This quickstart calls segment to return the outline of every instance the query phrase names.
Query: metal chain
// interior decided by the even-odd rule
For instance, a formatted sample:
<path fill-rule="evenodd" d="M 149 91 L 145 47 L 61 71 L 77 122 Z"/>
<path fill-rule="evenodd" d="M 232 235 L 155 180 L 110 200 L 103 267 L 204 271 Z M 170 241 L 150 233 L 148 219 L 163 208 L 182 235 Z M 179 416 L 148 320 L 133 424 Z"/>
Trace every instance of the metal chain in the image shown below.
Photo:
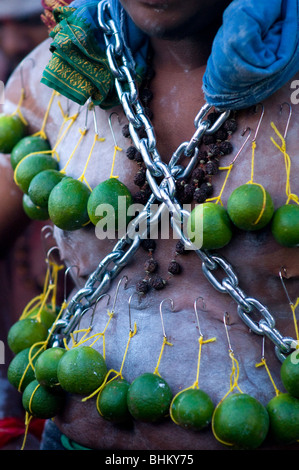
<path fill-rule="evenodd" d="M 238 278 L 231 265 L 221 257 L 193 247 L 191 242 L 184 233 L 183 226 L 190 213 L 181 207 L 175 196 L 177 178 L 187 178 L 197 163 L 198 145 L 204 134 L 212 134 L 217 131 L 229 116 L 229 111 L 223 112 L 213 125 L 205 118 L 212 107 L 207 104 L 203 106 L 194 121 L 195 131 L 190 141 L 182 143 L 173 154 L 168 165 L 163 162 L 157 150 L 154 129 L 139 100 L 134 71 L 131 69 L 124 45 L 115 23 L 110 15 L 108 0 L 102 0 L 98 6 L 98 16 L 99 24 L 104 34 L 107 50 L 107 56 L 110 68 L 115 80 L 115 87 L 129 124 L 130 135 L 135 146 L 142 156 L 146 167 L 146 175 L 152 194 L 144 208 L 130 224 L 126 233 L 116 244 L 111 252 L 103 259 L 87 281 L 83 289 L 79 290 L 70 301 L 62 319 L 58 321 L 52 336 L 52 345 L 58 345 L 73 332 L 84 314 L 109 288 L 112 281 L 131 260 L 140 246 L 142 240 L 148 236 L 149 224 L 157 223 L 165 210 L 169 211 L 172 228 L 185 245 L 185 249 L 193 249 L 201 261 L 203 273 L 213 287 L 220 293 L 229 294 L 236 303 L 239 316 L 253 333 L 267 337 L 274 343 L 277 356 L 281 362 L 295 347 L 296 341 L 289 337 L 283 337 L 275 327 L 275 321 L 267 307 L 254 298 L 248 297 L 240 287 Z M 159 210 L 153 218 L 151 206 L 156 200 L 160 202 Z M 190 161 L 186 167 L 178 165 L 182 156 L 188 157 Z M 139 138 L 141 128 L 146 137 Z M 259 315 L 259 321 L 253 319 L 254 313 Z M 215 275 L 222 271 L 222 280 Z M 157 179 L 163 177 L 162 183 L 158 184 Z M 143 227 L 143 232 L 138 231 Z"/>

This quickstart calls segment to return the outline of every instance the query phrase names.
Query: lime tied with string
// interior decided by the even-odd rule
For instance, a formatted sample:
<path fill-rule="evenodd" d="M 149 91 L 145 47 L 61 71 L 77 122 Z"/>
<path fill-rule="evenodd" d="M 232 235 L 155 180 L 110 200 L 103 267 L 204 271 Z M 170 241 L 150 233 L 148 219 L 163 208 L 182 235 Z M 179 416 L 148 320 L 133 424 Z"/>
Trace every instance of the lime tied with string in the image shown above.
<path fill-rule="evenodd" d="M 285 204 L 277 209 L 274 214 L 273 219 L 271 225 L 271 230 L 274 237 L 277 242 L 281 245 L 287 247 L 295 247 L 299 246 L 299 205 L 291 204 Z"/>
<path fill-rule="evenodd" d="M 22 206 L 25 213 L 30 219 L 35 220 L 44 221 L 49 219 L 49 214 L 47 208 L 43 208 L 34 204 L 29 195 L 25 194 L 23 194 L 22 202 Z"/>
<path fill-rule="evenodd" d="M 83 182 L 67 176 L 54 186 L 49 196 L 48 205 L 49 217 L 56 226 L 61 229 L 71 231 L 79 229 L 89 223 L 89 216 L 87 210 L 87 205 L 90 194 L 90 190 Z"/>
<path fill-rule="evenodd" d="M 21 90 L 21 95 L 16 110 L 11 114 L 0 114 L 0 152 L 7 154 L 11 153 L 12 150 L 17 143 L 25 136 L 27 132 L 28 124 L 21 111 L 21 107 L 25 96 L 25 91 L 23 86 Z"/>
<path fill-rule="evenodd" d="M 159 421 L 164 418 L 169 414 L 169 409 L 173 395 L 171 390 L 167 382 L 163 378 L 156 374 L 152 373 L 144 373 L 136 378 L 129 387 L 127 394 L 127 401 L 130 414 L 137 420 L 145 422 L 151 422 L 151 423 Z"/>
<path fill-rule="evenodd" d="M 8 345 L 12 352 L 16 354 L 24 349 L 32 346 L 33 344 L 46 341 L 48 335 L 48 331 L 45 325 L 40 321 L 36 319 L 29 318 L 25 318 L 19 320 L 10 327 L 7 338 Z"/>
<path fill-rule="evenodd" d="M 0 114 L 0 153 L 10 154 L 14 147 L 25 135 L 27 130 L 26 126 L 20 117 L 16 115 L 10 115 Z"/>
<path fill-rule="evenodd" d="M 15 182 L 26 195 L 27 193 L 32 179 L 39 173 L 45 170 L 50 169 L 57 170 L 59 169 L 58 162 L 54 159 L 52 155 L 45 153 L 33 153 L 35 154 L 30 154 L 23 158 L 18 164 L 14 172 L 14 178 Z"/>
<path fill-rule="evenodd" d="M 107 367 L 102 355 L 92 347 L 79 345 L 66 351 L 59 362 L 57 369 L 57 375 L 60 386 L 66 391 L 70 393 L 84 395 L 88 395 L 101 386 L 107 373 Z"/>
<path fill-rule="evenodd" d="M 131 218 L 127 215 L 128 209 L 133 203 L 133 198 L 127 186 L 119 180 L 119 177 L 114 175 L 114 169 L 117 152 L 121 152 L 123 150 L 117 144 L 111 123 L 112 115 L 117 113 L 112 113 L 109 117 L 109 124 L 114 142 L 114 150 L 111 169 L 109 178 L 101 182 L 93 189 L 88 202 L 88 212 L 91 222 L 96 226 L 98 222 L 105 218 L 105 223 L 108 227 L 112 227 L 112 231 L 117 231 L 120 220 L 122 217 L 123 225 L 126 226 Z"/>
<path fill-rule="evenodd" d="M 199 388 L 199 374 L 202 349 L 202 345 L 214 342 L 216 338 L 204 340 L 199 321 L 197 309 L 197 302 L 199 298 L 194 301 L 194 307 L 199 333 L 198 343 L 199 343 L 197 366 L 197 372 L 196 379 L 192 386 L 177 393 L 173 399 L 170 406 L 170 416 L 173 422 L 183 428 L 195 431 L 200 431 L 208 426 L 211 422 L 215 406 L 212 400 L 208 394 Z"/>
<path fill-rule="evenodd" d="M 255 231 L 263 228 L 270 223 L 274 213 L 274 206 L 273 201 L 269 193 L 265 190 L 263 186 L 255 183 L 247 183 L 235 189 L 230 196 L 227 203 L 227 211 L 231 220 L 235 226 L 242 230 L 249 231 Z"/>
<path fill-rule="evenodd" d="M 53 347 L 48 349 L 47 349 L 40 354 L 35 364 L 35 378 L 43 387 L 51 389 L 53 391 L 61 388 L 60 387 L 57 372 L 58 365 L 61 359 L 66 352 L 65 348 L 57 347 Z"/>
<path fill-rule="evenodd" d="M 49 169 L 41 172 L 36 175 L 31 181 L 28 190 L 28 195 L 33 203 L 37 206 L 43 209 L 48 209 L 48 202 L 50 194 L 52 190 L 65 176 L 64 174 L 59 171 L 55 169 Z"/>
<path fill-rule="evenodd" d="M 225 208 L 212 202 L 206 202 L 196 206 L 192 211 L 189 217 L 187 228 L 189 238 L 195 247 L 210 250 L 222 248 L 230 242 L 233 234 L 232 229 L 232 225 Z"/>
<path fill-rule="evenodd" d="M 125 225 L 127 225 L 130 219 L 127 215 L 128 209 L 133 202 L 133 198 L 128 188 L 115 177 L 113 177 L 98 184 L 92 191 L 88 200 L 87 208 L 90 220 L 95 225 L 105 217 L 108 228 L 113 221 L 113 227 L 117 230 L 120 217 L 124 216 Z M 111 216 L 106 205 L 109 205 L 112 209 Z M 108 211 L 108 216 L 104 217 Z M 112 216 L 112 220 L 108 219 Z"/>
<path fill-rule="evenodd" d="M 64 394 L 53 393 L 48 389 L 42 386 L 37 380 L 34 380 L 28 384 L 23 393 L 22 398 L 22 404 L 26 412 L 31 416 L 42 419 L 49 419 L 55 417 L 58 413 L 63 407 L 65 400 Z"/>
<path fill-rule="evenodd" d="M 267 405 L 267 409 L 270 421 L 269 435 L 278 443 L 288 445 L 299 441 L 299 400 L 288 393 L 279 393 L 271 399 Z"/>
<path fill-rule="evenodd" d="M 38 347 L 33 346 L 22 350 L 16 354 L 10 363 L 8 367 L 7 374 L 7 378 L 11 385 L 13 385 L 18 391 L 22 393 L 25 389 L 28 384 L 35 379 L 35 364 L 38 357 L 41 351 Z"/>
<path fill-rule="evenodd" d="M 287 392 L 292 396 L 299 399 L 299 362 L 297 357 L 295 357 L 296 353 L 298 356 L 298 351 L 292 353 L 286 357 L 281 366 L 280 373 L 281 379 L 284 386 Z"/>
<path fill-rule="evenodd" d="M 207 427 L 211 422 L 214 409 L 214 405 L 209 395 L 201 389 L 191 388 L 178 393 L 173 399 L 170 407 L 172 420 L 177 424 L 183 428 L 195 431 L 199 431 Z"/>
<path fill-rule="evenodd" d="M 45 138 L 38 135 L 30 135 L 22 138 L 13 148 L 11 152 L 10 160 L 13 171 L 21 160 L 28 155 L 39 152 L 47 152 L 51 150 L 50 142 Z"/>
<path fill-rule="evenodd" d="M 250 395 L 243 393 L 233 393 L 225 398 L 216 408 L 213 419 L 213 426 L 214 432 L 218 439 L 224 444 L 238 449 L 247 450 L 252 450 L 258 448 L 264 441 L 268 433 L 269 427 L 269 417 L 266 408 L 260 402 Z"/>
<path fill-rule="evenodd" d="M 117 378 L 116 380 L 113 380 L 106 384 L 103 388 L 99 393 L 97 399 L 97 409 L 100 415 L 105 419 L 114 423 L 123 423 L 129 420 L 131 415 L 130 415 L 127 403 L 127 398 L 128 390 L 130 385 L 125 379 L 121 378 Z"/>

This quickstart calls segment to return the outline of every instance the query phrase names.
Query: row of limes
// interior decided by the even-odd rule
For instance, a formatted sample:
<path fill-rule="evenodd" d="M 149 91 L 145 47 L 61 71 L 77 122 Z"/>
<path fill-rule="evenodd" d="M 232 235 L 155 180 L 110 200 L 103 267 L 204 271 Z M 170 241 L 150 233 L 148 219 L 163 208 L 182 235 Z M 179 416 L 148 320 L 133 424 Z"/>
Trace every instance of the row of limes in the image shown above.
<path fill-rule="evenodd" d="M 270 224 L 272 233 L 276 241 L 280 244 L 287 247 L 294 247 L 299 246 L 299 205 L 295 204 L 286 204 L 280 207 L 275 210 L 272 198 L 268 192 L 261 185 L 253 183 L 247 183 L 235 189 L 230 196 L 228 200 L 226 209 L 221 205 L 211 202 L 207 202 L 196 206 L 191 213 L 188 223 L 188 235 L 194 245 L 209 250 L 222 248 L 231 241 L 233 234 L 233 227 L 246 231 L 255 231 L 260 230 Z"/>
<path fill-rule="evenodd" d="M 63 408 L 65 392 L 88 397 L 99 389 L 96 401 L 98 412 L 103 418 L 114 423 L 123 423 L 132 418 L 144 422 L 155 423 L 170 415 L 173 422 L 185 429 L 199 431 L 208 427 L 212 421 L 214 434 L 222 442 L 235 448 L 252 449 L 259 447 L 270 433 L 278 443 L 288 444 L 299 440 L 299 363 L 290 355 L 283 363 L 281 369 L 281 379 L 288 393 L 279 393 L 265 407 L 256 399 L 244 393 L 231 393 L 215 407 L 208 394 L 197 388 L 190 388 L 182 391 L 173 397 L 171 389 L 165 380 L 156 373 L 144 373 L 136 378 L 129 384 L 125 379 L 117 377 L 106 382 L 108 375 L 106 363 L 102 355 L 92 347 L 81 345 L 68 349 L 56 347 L 45 349 L 39 347 L 40 343 L 45 340 L 48 328 L 35 318 L 25 318 L 12 326 L 7 340 L 15 355 L 8 369 L 8 379 L 23 395 L 23 406 L 31 415 L 42 418 L 49 418 L 55 416 Z"/>
<path fill-rule="evenodd" d="M 125 201 L 125 212 L 133 200 L 131 194 L 127 187 L 116 178 L 110 178 L 96 186 L 92 192 L 84 182 L 68 176 L 59 170 L 58 161 L 53 157 L 48 140 L 40 135 L 26 135 L 26 126 L 18 115 L 2 115 L 0 117 L 0 152 L 11 154 L 11 165 L 14 171 L 14 180 L 23 192 L 23 207 L 26 214 L 31 218 L 37 220 L 51 220 L 55 225 L 63 230 L 76 230 L 92 222 L 95 226 L 99 220 L 107 215 L 105 211 L 98 211 L 98 206 L 109 204 L 114 211 L 108 215 L 113 218 L 113 224 L 117 228 L 119 213 L 124 209 L 119 207 L 119 197 L 123 197 Z M 129 218 L 125 218 L 128 224 Z"/>

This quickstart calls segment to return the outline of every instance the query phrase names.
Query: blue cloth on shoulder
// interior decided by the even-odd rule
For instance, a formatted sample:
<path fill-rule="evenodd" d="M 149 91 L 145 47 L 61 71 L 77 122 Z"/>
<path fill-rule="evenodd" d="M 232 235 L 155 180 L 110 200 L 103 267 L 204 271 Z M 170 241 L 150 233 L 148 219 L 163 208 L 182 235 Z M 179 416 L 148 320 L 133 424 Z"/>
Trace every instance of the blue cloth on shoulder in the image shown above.
<path fill-rule="evenodd" d="M 265 99 L 279 89 L 299 71 L 299 0 L 234 0 L 224 12 L 223 23 L 215 38 L 203 82 L 203 89 L 207 102 L 221 109 L 240 109 L 257 103 Z"/>
<path fill-rule="evenodd" d="M 226 109 L 239 109 L 249 107 L 262 101 L 279 89 L 299 71 L 299 0 L 233 0 L 226 9 L 223 16 L 223 23 L 215 37 L 203 81 L 203 90 L 207 103 L 221 110 Z M 132 66 L 143 67 L 146 63 L 148 43 L 148 39 L 144 33 L 139 30 L 129 17 L 118 0 L 109 0 L 112 16 L 119 26 L 129 57 Z M 97 29 L 97 2 L 93 0 L 76 0 L 70 4 L 76 8 L 90 5 L 92 8 L 82 8 L 82 14 L 94 15 L 93 20 L 89 18 L 89 22 L 94 21 L 95 30 L 99 43 L 104 42 Z"/>

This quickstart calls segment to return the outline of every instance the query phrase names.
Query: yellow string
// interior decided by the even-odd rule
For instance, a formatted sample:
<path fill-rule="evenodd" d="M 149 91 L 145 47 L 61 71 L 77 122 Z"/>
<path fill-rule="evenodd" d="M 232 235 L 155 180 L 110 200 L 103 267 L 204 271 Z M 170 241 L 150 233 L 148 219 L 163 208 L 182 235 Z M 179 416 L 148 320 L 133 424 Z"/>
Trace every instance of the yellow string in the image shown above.
<path fill-rule="evenodd" d="M 44 117 L 40 131 L 39 131 L 32 135 L 35 136 L 39 136 L 43 138 L 43 139 L 47 139 L 47 136 L 45 130 L 46 125 L 49 115 L 50 110 L 53 103 L 54 97 L 58 95 L 58 93 L 54 90 L 52 93 L 51 97 L 48 104 Z"/>
<path fill-rule="evenodd" d="M 219 170 L 225 171 L 226 169 L 227 173 L 226 176 L 219 194 L 217 197 L 209 198 L 205 201 L 207 202 L 217 201 L 216 202 L 216 204 L 221 203 L 219 204 L 223 205 L 221 198 L 228 180 L 228 179 L 233 167 L 233 164 L 231 164 L 227 167 L 219 167 Z"/>
<path fill-rule="evenodd" d="M 125 350 L 123 357 L 121 366 L 119 371 L 113 370 L 115 369 L 110 369 L 107 373 L 103 382 L 100 387 L 93 392 L 88 396 L 82 399 L 82 402 L 84 402 L 91 398 L 97 394 L 98 394 L 97 401 L 97 408 L 99 413 L 101 414 L 99 409 L 98 408 L 98 402 L 100 394 L 106 384 L 109 383 L 119 377 L 123 378 L 122 372 L 124 365 L 126 357 L 131 340 L 135 335 L 137 332 L 137 326 L 135 321 L 134 326 L 134 330 L 130 330 L 129 335 L 129 336 Z M 108 378 L 111 373 L 115 374 L 113 378 L 108 381 Z"/>
<path fill-rule="evenodd" d="M 57 151 L 57 148 L 68 132 L 78 117 L 79 116 L 79 112 L 75 113 L 74 115 L 70 116 L 66 113 L 65 114 L 61 105 L 60 101 L 58 101 L 58 105 L 60 109 L 61 113 L 63 117 L 63 121 L 60 128 L 58 135 L 57 140 L 51 152 L 56 154 L 57 158 L 58 161 L 59 159 Z M 70 122 L 64 131 L 63 130 L 63 129 L 68 121 L 70 121 Z"/>
<path fill-rule="evenodd" d="M 290 157 L 287 152 L 286 149 L 286 143 L 285 139 L 278 130 L 274 123 L 272 122 L 271 121 L 271 126 L 281 141 L 281 145 L 280 145 L 271 137 L 271 141 L 280 151 L 283 154 L 285 163 L 286 173 L 286 194 L 287 198 L 286 205 L 287 203 L 288 205 L 291 200 L 298 204 L 299 204 L 299 198 L 296 194 L 292 194 L 291 189 L 290 183 L 291 161 Z"/>
<path fill-rule="evenodd" d="M 171 346 L 173 346 L 173 344 L 167 341 L 167 340 L 166 336 L 163 336 L 163 341 L 159 356 L 156 367 L 155 366 L 154 374 L 155 374 L 161 377 L 158 369 L 159 369 L 160 364 L 164 350 L 164 349 L 166 345 Z"/>
<path fill-rule="evenodd" d="M 108 313 L 109 318 L 103 331 L 88 337 L 88 333 L 91 331 L 91 327 L 84 329 L 77 330 L 70 334 L 72 342 L 70 348 L 68 345 L 65 338 L 63 340 L 65 348 L 68 349 L 80 346 L 81 345 L 92 339 L 94 339 L 94 340 L 90 345 L 91 348 L 102 336 L 103 344 L 103 356 L 104 360 L 106 358 L 105 337 L 106 332 L 109 325 L 113 317 L 114 313 L 113 311 L 107 310 L 107 315 Z M 75 340 L 74 336 L 81 332 L 85 332 L 85 333 L 80 339 L 78 342 Z"/>
<path fill-rule="evenodd" d="M 23 441 L 21 448 L 21 450 L 24 450 L 28 434 L 29 427 L 31 420 L 34 417 L 27 412 L 25 414 L 25 431 Z"/>
<path fill-rule="evenodd" d="M 21 107 L 23 102 L 25 98 L 25 91 L 23 87 L 21 90 L 21 94 L 16 110 L 10 115 L 13 116 L 17 114 L 20 118 L 24 125 L 27 126 L 28 124 L 28 123 L 24 117 L 21 111 Z"/>
<path fill-rule="evenodd" d="M 196 379 L 192 387 L 193 388 L 199 388 L 199 374 L 201 357 L 202 347 L 203 344 L 206 344 L 217 341 L 216 340 L 216 338 L 212 338 L 207 340 L 203 340 L 203 336 L 200 336 L 199 339 L 199 349 L 198 353 L 197 372 Z"/>
<path fill-rule="evenodd" d="M 96 143 L 100 141 L 105 141 L 105 138 L 101 138 L 97 135 L 99 134 L 95 134 L 93 143 L 90 151 L 82 174 L 78 179 L 78 180 L 82 182 L 84 181 L 89 188 L 91 190 L 92 190 L 85 177 L 85 175 L 90 159 L 94 149 Z"/>
<path fill-rule="evenodd" d="M 251 183 L 252 185 L 254 178 L 254 164 L 255 158 L 256 142 L 254 139 L 252 142 L 252 149 L 251 166 L 251 178 L 249 182 L 247 183 L 249 184 Z"/>
<path fill-rule="evenodd" d="M 122 148 L 121 148 L 116 145 L 115 144 L 114 149 L 113 159 L 112 166 L 110 176 L 110 178 L 119 178 L 119 176 L 114 176 L 113 174 L 115 162 L 117 151 L 122 151 Z"/>
<path fill-rule="evenodd" d="M 79 129 L 80 136 L 77 143 L 76 144 L 73 150 L 64 167 L 62 170 L 59 171 L 63 174 L 67 173 L 66 172 L 66 168 L 67 168 L 75 153 L 80 145 L 80 144 L 87 132 L 87 129 L 82 129 L 84 130 Z"/>
<path fill-rule="evenodd" d="M 197 368 L 196 379 L 194 383 L 191 386 L 184 389 L 177 393 L 173 399 L 172 398 L 172 402 L 170 406 L 170 416 L 173 422 L 178 425 L 179 423 L 174 419 L 172 411 L 172 405 L 175 399 L 181 394 L 186 391 L 190 389 L 195 389 L 195 388 L 199 389 L 199 374 L 201 358 L 202 349 L 202 345 L 205 344 L 216 341 L 216 338 L 212 338 L 207 340 L 203 340 L 203 336 L 201 335 L 198 340 L 199 342 L 198 357 L 197 364 Z"/>
<path fill-rule="evenodd" d="M 60 160 L 59 155 L 57 151 L 57 148 L 64 138 L 76 120 L 79 114 L 79 112 L 72 116 L 69 116 L 65 114 L 61 106 L 60 102 L 58 102 L 58 104 L 61 110 L 63 117 L 63 121 L 60 130 L 58 134 L 60 135 L 57 139 L 53 149 L 50 150 L 38 151 L 30 153 L 23 158 L 17 165 L 14 171 L 14 180 L 15 184 L 19 186 L 18 180 L 17 179 L 17 175 L 18 169 L 21 163 L 26 159 L 33 155 L 40 154 L 48 154 L 52 155 L 53 159 L 55 156 L 57 161 L 59 161 Z M 68 121 L 70 120 L 69 124 L 63 132 L 62 131 L 67 121 Z"/>
<path fill-rule="evenodd" d="M 252 148 L 251 167 L 251 177 L 249 181 L 245 184 L 253 184 L 260 187 L 262 191 L 263 195 L 263 201 L 261 210 L 257 218 L 253 224 L 253 225 L 257 225 L 261 219 L 263 215 L 266 208 L 266 193 L 265 189 L 261 184 L 254 182 L 254 172 L 255 158 L 256 142 L 254 139 L 252 142 Z"/>
<path fill-rule="evenodd" d="M 299 297 L 298 297 L 295 303 L 290 305 L 292 312 L 293 317 L 294 325 L 296 336 L 297 342 L 299 342 L 299 335 L 297 322 L 296 315 L 296 310 L 299 304 Z"/>
<path fill-rule="evenodd" d="M 262 356 L 261 362 L 256 364 L 256 367 L 259 367 L 264 366 L 268 374 L 270 380 L 274 388 L 277 397 L 280 393 L 280 392 L 277 387 L 274 381 L 267 364 L 266 361 L 267 360 L 263 357 Z"/>
<path fill-rule="evenodd" d="M 233 444 L 231 443 L 226 442 L 220 439 L 216 434 L 214 426 L 214 420 L 216 411 L 220 405 L 229 394 L 232 393 L 235 388 L 237 388 L 241 394 L 242 393 L 243 393 L 238 384 L 239 372 L 239 365 L 237 360 L 234 356 L 233 351 L 229 350 L 229 355 L 232 361 L 232 368 L 230 376 L 230 387 L 228 391 L 223 397 L 217 405 L 213 413 L 211 425 L 213 434 L 216 439 L 217 440 L 221 443 L 228 446 L 233 446 Z"/>

